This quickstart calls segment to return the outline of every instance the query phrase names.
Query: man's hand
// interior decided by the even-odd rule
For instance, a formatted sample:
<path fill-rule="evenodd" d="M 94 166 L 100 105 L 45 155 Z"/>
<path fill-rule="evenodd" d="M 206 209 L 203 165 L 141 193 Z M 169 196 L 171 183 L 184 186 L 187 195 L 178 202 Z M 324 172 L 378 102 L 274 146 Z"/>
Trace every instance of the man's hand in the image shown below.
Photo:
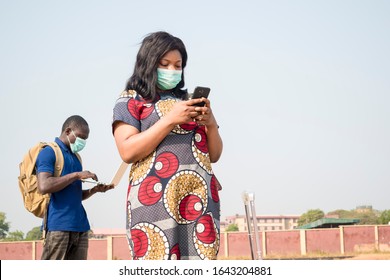
<path fill-rule="evenodd" d="M 90 190 L 96 190 L 93 192 L 97 193 L 95 192 L 104 192 L 102 193 L 106 192 L 106 191 L 114 188 L 114 185 L 112 184 L 107 185 L 105 184 L 99 184 L 97 185 Z"/>
<path fill-rule="evenodd" d="M 97 175 L 96 174 L 89 171 L 80 171 L 82 172 L 77 172 L 78 176 L 80 180 L 87 179 L 92 179 L 96 181 L 98 181 Z"/>

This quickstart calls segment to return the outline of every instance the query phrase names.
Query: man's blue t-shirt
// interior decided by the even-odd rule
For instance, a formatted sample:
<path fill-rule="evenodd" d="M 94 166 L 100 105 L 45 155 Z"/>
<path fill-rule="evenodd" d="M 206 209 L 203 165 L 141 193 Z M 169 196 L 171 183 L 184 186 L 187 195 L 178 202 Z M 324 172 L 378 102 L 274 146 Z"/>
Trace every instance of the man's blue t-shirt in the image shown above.
<path fill-rule="evenodd" d="M 62 231 L 85 232 L 90 230 L 90 226 L 88 220 L 86 212 L 82 204 L 82 182 L 77 180 L 60 191 L 51 194 L 48 211 L 47 228 L 48 231 Z M 64 157 L 64 167 L 61 176 L 76 172 L 82 171 L 82 166 L 76 155 L 72 153 L 68 147 L 58 138 L 54 140 L 60 147 Z M 37 174 L 41 172 L 46 172 L 54 174 L 55 158 L 55 154 L 53 150 L 50 146 L 47 146 L 39 153 L 36 164 L 37 170 Z"/>

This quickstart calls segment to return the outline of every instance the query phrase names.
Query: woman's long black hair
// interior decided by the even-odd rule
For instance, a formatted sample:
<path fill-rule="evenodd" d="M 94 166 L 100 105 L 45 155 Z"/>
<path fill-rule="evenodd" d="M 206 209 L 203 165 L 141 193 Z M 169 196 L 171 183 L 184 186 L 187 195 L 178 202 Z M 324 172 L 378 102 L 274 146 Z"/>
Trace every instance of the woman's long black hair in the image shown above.
<path fill-rule="evenodd" d="M 141 46 L 138 52 L 132 76 L 129 79 L 126 86 L 126 90 L 134 90 L 146 100 L 154 101 L 158 98 L 156 89 L 157 81 L 157 69 L 160 61 L 166 53 L 173 50 L 177 50 L 180 52 L 182 59 L 182 78 L 178 85 L 172 90 L 177 97 L 181 97 L 187 92 L 181 89 L 185 86 L 184 78 L 184 71 L 187 61 L 187 54 L 185 46 L 181 39 L 177 38 L 166 32 L 159 31 L 159 32 L 152 33 L 143 39 Z"/>

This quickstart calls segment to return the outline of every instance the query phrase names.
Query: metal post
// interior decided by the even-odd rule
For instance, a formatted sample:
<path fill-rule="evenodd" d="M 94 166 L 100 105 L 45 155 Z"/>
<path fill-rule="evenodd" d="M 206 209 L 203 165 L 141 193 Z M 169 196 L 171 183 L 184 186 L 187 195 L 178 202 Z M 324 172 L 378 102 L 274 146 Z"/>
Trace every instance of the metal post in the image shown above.
<path fill-rule="evenodd" d="M 248 193 L 246 192 L 245 191 L 242 195 L 243 200 L 244 202 L 246 217 L 247 223 L 248 235 L 250 246 L 251 255 L 252 259 L 255 259 L 254 254 L 253 245 L 251 225 L 251 220 L 249 202 Z"/>
<path fill-rule="evenodd" d="M 262 255 L 261 253 L 259 236 L 258 227 L 257 217 L 256 214 L 254 200 L 255 196 L 254 193 L 250 193 L 249 196 L 251 208 L 252 217 L 253 221 L 254 233 L 254 242 L 256 251 L 254 254 L 257 258 L 255 259 L 260 260 L 262 259 Z"/>
<path fill-rule="evenodd" d="M 252 260 L 253 259 L 259 260 L 262 259 L 260 246 L 259 235 L 257 225 L 257 217 L 255 212 L 254 197 L 254 193 L 252 193 L 244 192 L 242 196 L 244 201 L 246 215 L 247 219 L 248 233 L 250 243 Z M 252 225 L 253 227 L 253 233 L 252 230 Z"/>

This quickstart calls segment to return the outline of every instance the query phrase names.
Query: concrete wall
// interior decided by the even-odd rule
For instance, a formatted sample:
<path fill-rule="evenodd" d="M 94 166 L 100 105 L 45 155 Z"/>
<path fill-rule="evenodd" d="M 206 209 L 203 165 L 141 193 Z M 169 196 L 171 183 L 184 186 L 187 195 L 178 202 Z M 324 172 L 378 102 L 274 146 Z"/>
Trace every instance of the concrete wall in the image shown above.
<path fill-rule="evenodd" d="M 305 231 L 306 239 L 306 254 L 319 254 L 323 253 L 334 254 L 339 254 L 341 251 L 340 243 L 341 245 L 340 236 L 340 229 L 336 228 L 331 229 L 319 229 L 307 230 Z"/>
<path fill-rule="evenodd" d="M 321 229 L 299 230 L 276 231 L 260 232 L 259 237 L 263 257 L 269 257 L 276 256 L 280 257 L 299 256 L 303 256 L 309 254 L 319 254 L 340 255 L 354 253 L 378 251 L 381 252 L 390 252 L 390 225 L 369 225 L 365 226 L 346 226 L 335 229 Z M 88 259 L 93 260 L 125 260 L 130 258 L 127 241 L 125 236 L 110 236 L 104 239 L 90 239 Z M 221 233 L 219 257 L 227 259 L 250 258 L 251 256 L 249 237 L 246 232 Z M 20 242 L 0 242 L 0 260 L 29 260 L 40 259 L 42 252 L 42 241 L 24 241 Z"/>
<path fill-rule="evenodd" d="M 372 251 L 376 249 L 376 231 L 368 226 L 361 226 L 357 228 L 349 227 L 345 227 L 343 232 L 344 238 L 344 248 L 346 253 L 353 252 L 363 252 Z"/>
<path fill-rule="evenodd" d="M 390 252 L 390 227 L 378 227 L 378 251 L 385 252 Z"/>
<path fill-rule="evenodd" d="M 266 240 L 264 249 L 262 247 L 263 255 L 273 255 L 283 256 L 294 255 L 299 255 L 301 251 L 300 244 L 300 230 L 290 230 L 288 231 L 273 231 L 265 232 L 265 240 Z"/>

